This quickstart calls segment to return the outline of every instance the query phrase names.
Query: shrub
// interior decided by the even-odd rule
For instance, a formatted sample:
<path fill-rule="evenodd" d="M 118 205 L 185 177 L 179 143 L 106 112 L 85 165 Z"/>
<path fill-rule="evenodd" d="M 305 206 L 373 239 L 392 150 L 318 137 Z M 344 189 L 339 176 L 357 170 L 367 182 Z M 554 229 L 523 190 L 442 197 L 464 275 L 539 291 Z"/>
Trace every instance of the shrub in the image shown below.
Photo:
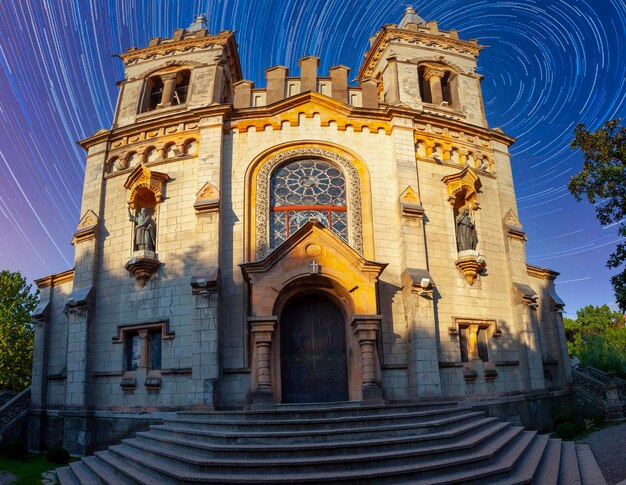
<path fill-rule="evenodd" d="M 46 455 L 47 459 L 51 462 L 57 464 L 63 465 L 68 463 L 70 458 L 70 454 L 66 449 L 59 445 L 56 445 L 49 450 Z"/>
<path fill-rule="evenodd" d="M 23 458 L 27 453 L 27 448 L 25 444 L 19 441 L 8 441 L 3 443 L 0 451 L 2 455 L 10 459 L 14 459 Z"/>
<path fill-rule="evenodd" d="M 566 422 L 557 426 L 556 431 L 560 438 L 567 440 L 572 439 L 580 433 L 581 433 L 582 429 L 581 425 L 576 423 Z"/>

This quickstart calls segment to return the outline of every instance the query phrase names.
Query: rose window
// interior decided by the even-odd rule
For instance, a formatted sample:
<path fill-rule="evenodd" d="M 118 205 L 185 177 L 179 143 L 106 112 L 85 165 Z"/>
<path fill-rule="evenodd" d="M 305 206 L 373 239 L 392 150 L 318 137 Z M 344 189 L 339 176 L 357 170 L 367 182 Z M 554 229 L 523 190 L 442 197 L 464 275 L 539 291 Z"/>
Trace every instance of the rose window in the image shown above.
<path fill-rule="evenodd" d="M 315 218 L 336 234 L 347 242 L 348 238 L 348 228 L 345 179 L 343 173 L 337 168 L 326 162 L 318 160 L 300 160 L 279 167 L 272 175 L 270 186 L 271 197 L 270 224 L 270 246 L 275 248 L 311 219 Z"/>

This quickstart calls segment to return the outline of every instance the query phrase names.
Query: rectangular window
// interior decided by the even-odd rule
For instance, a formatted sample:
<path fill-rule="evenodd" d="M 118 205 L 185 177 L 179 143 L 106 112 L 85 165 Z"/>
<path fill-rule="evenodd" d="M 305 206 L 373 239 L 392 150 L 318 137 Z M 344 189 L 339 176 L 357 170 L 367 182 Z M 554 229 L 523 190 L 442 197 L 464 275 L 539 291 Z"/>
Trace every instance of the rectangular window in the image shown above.
<path fill-rule="evenodd" d="M 485 362 L 489 362 L 489 337 L 493 334 L 495 326 L 495 322 L 477 321 L 462 320 L 457 322 L 459 330 L 459 339 L 461 359 L 462 362 L 468 362 L 475 359 Z"/>
<path fill-rule="evenodd" d="M 158 329 L 125 332 L 124 340 L 125 346 L 125 371 L 134 371 L 141 367 L 145 367 L 150 370 L 161 370 L 161 364 L 162 332 L 160 328 Z"/>

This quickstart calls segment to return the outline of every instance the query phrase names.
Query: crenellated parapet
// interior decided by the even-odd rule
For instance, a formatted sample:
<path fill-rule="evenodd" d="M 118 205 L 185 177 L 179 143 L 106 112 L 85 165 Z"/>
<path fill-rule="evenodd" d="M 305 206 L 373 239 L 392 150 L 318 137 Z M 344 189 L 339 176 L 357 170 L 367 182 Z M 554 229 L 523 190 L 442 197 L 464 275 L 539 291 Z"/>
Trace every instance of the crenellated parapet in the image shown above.
<path fill-rule="evenodd" d="M 266 88 L 255 88 L 254 82 L 245 80 L 234 84 L 235 92 L 234 108 L 241 109 L 265 107 L 300 94 L 309 92 L 318 93 L 324 95 L 351 106 L 374 109 L 379 108 L 379 104 L 382 100 L 380 80 L 367 78 L 359 81 L 359 85 L 355 87 L 349 86 L 348 75 L 350 69 L 344 65 L 331 66 L 326 77 L 319 77 L 317 72 L 320 59 L 313 56 L 307 56 L 299 59 L 300 76 L 289 76 L 289 69 L 284 66 L 274 66 L 266 69 Z"/>

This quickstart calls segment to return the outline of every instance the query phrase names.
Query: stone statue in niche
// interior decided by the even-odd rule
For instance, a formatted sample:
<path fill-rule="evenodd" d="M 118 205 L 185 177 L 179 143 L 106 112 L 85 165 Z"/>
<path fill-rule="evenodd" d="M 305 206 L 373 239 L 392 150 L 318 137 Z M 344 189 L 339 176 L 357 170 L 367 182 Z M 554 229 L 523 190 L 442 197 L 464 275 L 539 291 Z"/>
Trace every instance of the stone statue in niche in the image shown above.
<path fill-rule="evenodd" d="M 134 240 L 134 245 L 133 250 L 142 250 L 155 251 L 156 231 L 156 223 L 145 207 L 140 209 L 136 215 L 131 214 L 130 207 L 129 205 L 128 210 L 129 220 L 135 223 Z"/>
<path fill-rule="evenodd" d="M 457 229 L 456 233 L 457 239 L 458 251 L 472 250 L 476 250 L 478 240 L 477 237 L 475 225 L 471 217 L 469 209 L 465 206 L 456 218 L 456 225 Z"/>

